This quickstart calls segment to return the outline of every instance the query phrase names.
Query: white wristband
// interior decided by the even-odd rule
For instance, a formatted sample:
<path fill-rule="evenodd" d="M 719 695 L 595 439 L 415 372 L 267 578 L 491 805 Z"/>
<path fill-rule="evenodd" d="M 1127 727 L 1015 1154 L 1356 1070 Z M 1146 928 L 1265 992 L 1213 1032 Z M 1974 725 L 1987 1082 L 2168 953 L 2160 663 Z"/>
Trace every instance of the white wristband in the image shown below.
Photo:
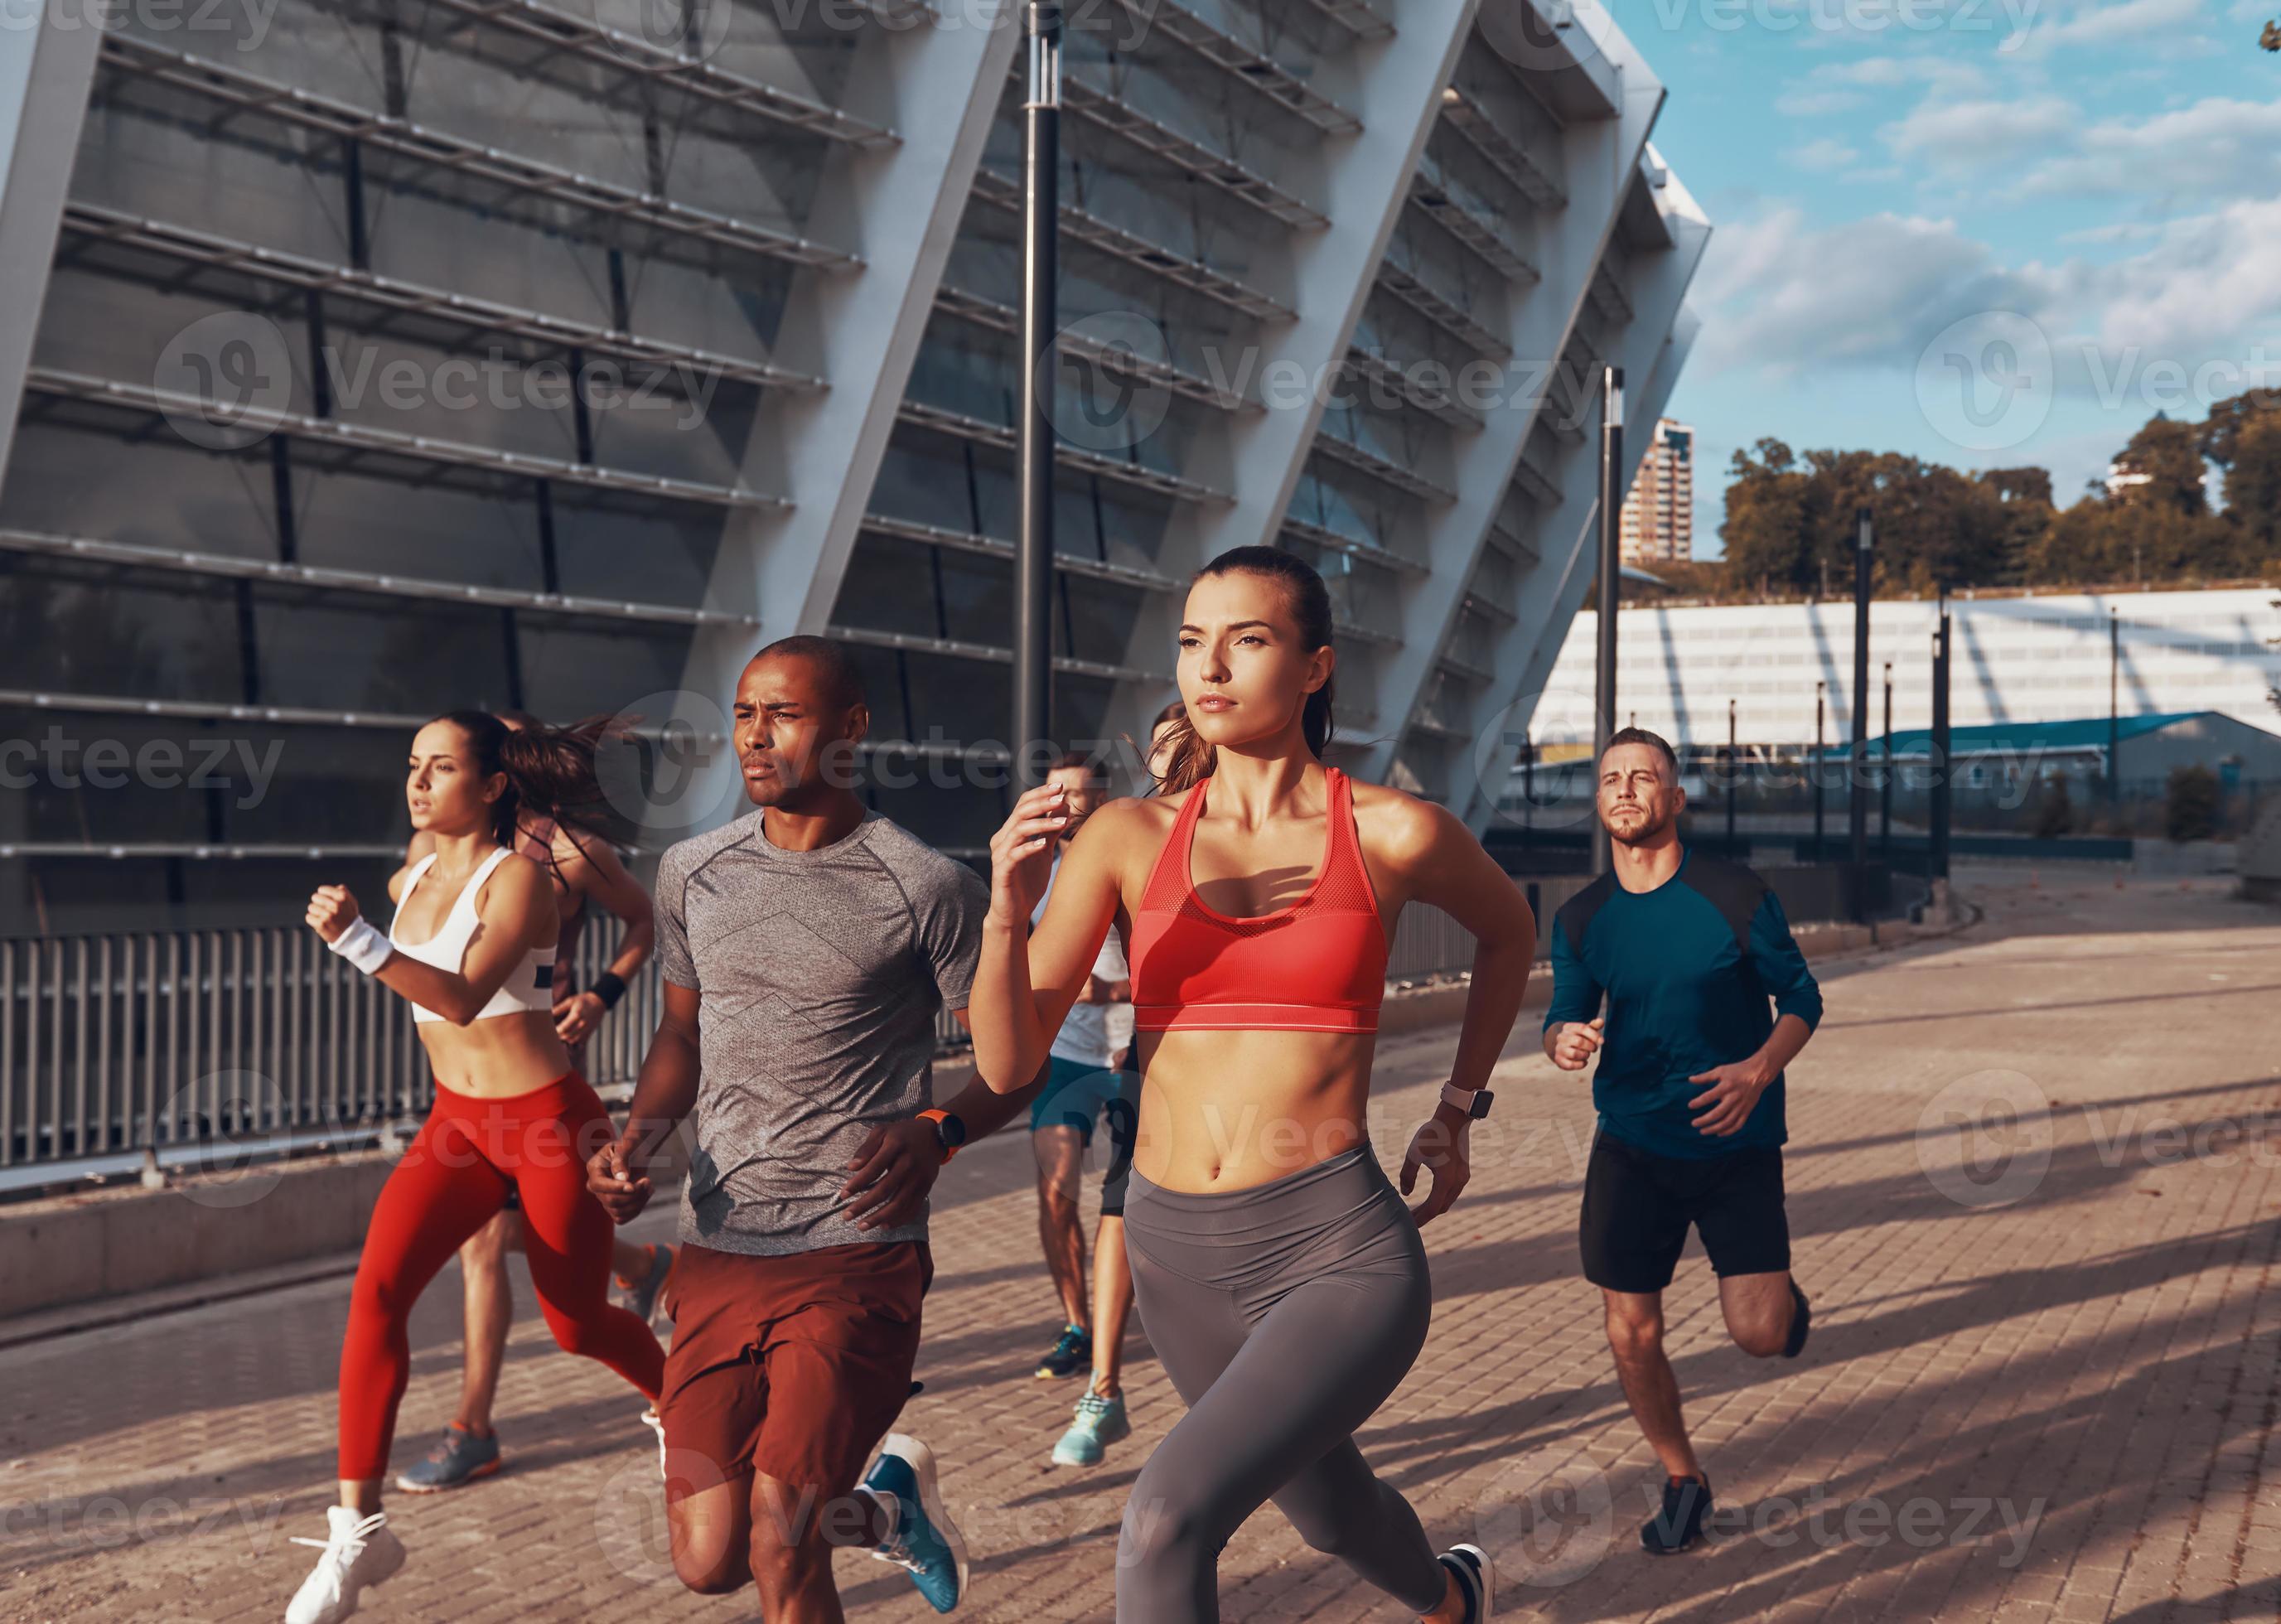
<path fill-rule="evenodd" d="M 360 917 L 337 940 L 328 944 L 331 951 L 347 959 L 360 971 L 367 975 L 375 973 L 393 954 L 394 949 L 388 938 L 377 930 L 368 919 Z"/>

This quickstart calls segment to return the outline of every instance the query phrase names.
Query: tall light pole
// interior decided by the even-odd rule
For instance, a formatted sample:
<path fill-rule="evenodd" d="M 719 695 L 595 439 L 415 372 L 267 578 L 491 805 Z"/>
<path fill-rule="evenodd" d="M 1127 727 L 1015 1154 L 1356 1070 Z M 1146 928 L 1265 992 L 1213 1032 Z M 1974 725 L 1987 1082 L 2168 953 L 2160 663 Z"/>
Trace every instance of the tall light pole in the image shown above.
<path fill-rule="evenodd" d="M 1945 881 L 1948 878 L 1948 850 L 1951 815 L 1950 713 L 1950 675 L 1952 630 L 1947 586 L 1943 583 L 1939 591 L 1934 643 L 1931 733 L 1928 758 L 1932 770 L 1929 818 L 1929 878 Z"/>
<path fill-rule="evenodd" d="M 1892 662 L 1883 661 L 1883 771 L 1881 786 L 1880 860 L 1890 870 L 1891 860 L 1891 821 L 1893 790 Z"/>
<path fill-rule="evenodd" d="M 1825 728 L 1826 681 L 1817 681 L 1814 746 L 1809 768 L 1809 777 L 1813 800 L 1813 862 L 1822 862 L 1825 814 L 1822 774 Z"/>
<path fill-rule="evenodd" d="M 1728 730 L 1727 756 L 1726 824 L 1727 855 L 1731 861 L 1736 855 L 1737 777 L 1737 741 L 1736 701 L 1730 697 L 1728 710 Z"/>
<path fill-rule="evenodd" d="M 1590 780 L 1594 797 L 1591 858 L 1592 872 L 1606 872 L 1611 863 L 1610 842 L 1596 806 L 1600 761 L 1615 730 L 1617 630 L 1620 568 L 1620 544 L 1623 370 L 1609 366 L 1604 374 L 1604 413 L 1599 506 L 1599 604 L 1597 624 L 1595 739 Z"/>
<path fill-rule="evenodd" d="M 1052 734 L 1050 600 L 1054 538 L 1055 432 L 1049 414 L 1053 403 L 1055 312 L 1061 12 L 1057 0 L 1031 0 L 1025 15 L 1030 57 L 1024 113 L 1024 257 L 1021 321 L 1024 362 L 1017 428 L 1017 458 L 1020 494 L 1015 576 L 1013 745 L 1017 790 L 1042 781 L 1047 742 Z"/>
<path fill-rule="evenodd" d="M 1866 771 L 1871 576 L 1874 535 L 1871 510 L 1865 505 L 1857 509 L 1857 546 L 1855 559 L 1852 705 L 1852 741 L 1849 762 L 1849 887 L 1852 902 L 1852 914 L 1857 921 L 1866 916 L 1867 900 L 1866 893 L 1867 795 Z"/>
<path fill-rule="evenodd" d="M 2119 617 L 2115 605 L 2109 604 L 2110 645 L 2110 715 L 2107 768 L 2107 798 L 2111 807 L 2119 803 Z"/>

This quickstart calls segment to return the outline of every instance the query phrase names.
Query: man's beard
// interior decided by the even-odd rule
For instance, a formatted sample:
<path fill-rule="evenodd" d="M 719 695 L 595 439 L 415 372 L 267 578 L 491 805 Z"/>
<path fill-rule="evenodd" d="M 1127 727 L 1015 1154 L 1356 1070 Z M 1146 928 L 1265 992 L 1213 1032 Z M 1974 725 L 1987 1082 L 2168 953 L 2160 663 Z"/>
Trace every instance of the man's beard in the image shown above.
<path fill-rule="evenodd" d="M 1603 823 L 1612 842 L 1627 846 L 1642 845 L 1658 837 L 1675 821 L 1675 814 L 1666 811 L 1660 816 L 1650 814 L 1643 822 L 1628 831 L 1618 828 L 1604 816 Z"/>

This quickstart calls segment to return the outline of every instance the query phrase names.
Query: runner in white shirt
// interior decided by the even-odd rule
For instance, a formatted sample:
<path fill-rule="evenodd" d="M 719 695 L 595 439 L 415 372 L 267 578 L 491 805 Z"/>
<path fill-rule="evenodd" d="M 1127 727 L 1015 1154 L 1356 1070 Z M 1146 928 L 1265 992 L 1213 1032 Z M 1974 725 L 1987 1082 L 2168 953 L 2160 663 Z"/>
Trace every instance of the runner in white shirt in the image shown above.
<path fill-rule="evenodd" d="M 1065 1326 L 1035 1370 L 1039 1378 L 1065 1377 L 1091 1371 L 1094 1361 L 1089 1278 L 1079 1200 L 1084 1164 L 1097 1118 L 1119 1093 L 1118 1049 L 1130 1045 L 1132 1027 L 1129 973 L 1117 932 L 1112 929 L 1105 938 L 1088 983 L 1050 1046 L 1048 1080 L 1032 1107 L 1031 1125 L 1038 1170 L 1039 1216 L 1041 1247 L 1065 1315 Z M 1071 816 L 1060 839 L 1070 839 L 1090 813 L 1110 798 L 1104 766 L 1079 753 L 1063 755 L 1048 772 L 1048 780 L 1066 787 Z M 1111 1035 L 1111 1011 L 1121 1012 L 1121 1044 Z M 1050 881 L 1032 916 L 1033 925 L 1051 893 Z"/>

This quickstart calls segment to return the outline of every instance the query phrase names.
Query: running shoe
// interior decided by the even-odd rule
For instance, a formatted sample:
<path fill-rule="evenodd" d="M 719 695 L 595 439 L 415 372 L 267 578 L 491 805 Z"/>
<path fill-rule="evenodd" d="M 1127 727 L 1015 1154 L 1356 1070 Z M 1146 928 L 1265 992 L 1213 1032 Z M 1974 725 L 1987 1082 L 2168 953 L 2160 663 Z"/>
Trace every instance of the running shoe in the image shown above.
<path fill-rule="evenodd" d="M 1088 1466 L 1099 1464 L 1104 1458 L 1106 1446 L 1128 1437 L 1132 1434 L 1123 1395 L 1103 1397 L 1089 1392 L 1077 1402 L 1073 1421 L 1052 1450 L 1052 1461 L 1058 1465 Z"/>
<path fill-rule="evenodd" d="M 1493 1616 L 1495 1567 L 1481 1548 L 1469 1543 L 1459 1543 L 1438 1557 L 1438 1561 L 1454 1575 L 1466 1604 L 1462 1624 L 1490 1624 Z"/>
<path fill-rule="evenodd" d="M 647 1324 L 653 1321 L 663 1288 L 671 1272 L 675 1260 L 674 1248 L 661 1243 L 648 1247 L 649 1266 L 642 1278 L 634 1281 L 619 1280 L 625 1291 L 625 1307 Z"/>
<path fill-rule="evenodd" d="M 1793 1319 L 1782 1352 L 1785 1358 L 1795 1358 L 1800 1354 L 1806 1342 L 1811 1326 L 1811 1303 L 1793 1281 L 1790 1284 L 1794 1303 Z"/>
<path fill-rule="evenodd" d="M 383 1583 L 402 1566 L 406 1553 L 401 1541 L 387 1527 L 384 1512 L 361 1516 L 352 1508 L 336 1505 L 328 1508 L 329 1537 L 322 1541 L 294 1535 L 292 1543 L 319 1549 L 323 1552 L 289 1604 L 285 1624 L 336 1624 L 357 1612 L 364 1588 Z"/>
<path fill-rule="evenodd" d="M 1640 1528 L 1641 1544 L 1651 1553 L 1660 1555 L 1677 1554 L 1702 1541 L 1704 1523 L 1713 1500 L 1706 1476 L 1666 1480 L 1659 1512 Z"/>
<path fill-rule="evenodd" d="M 426 1458 L 398 1475 L 396 1485 L 405 1492 L 415 1494 L 434 1493 L 458 1488 L 497 1473 L 503 1464 L 498 1436 L 478 1437 L 455 1420 Z"/>
<path fill-rule="evenodd" d="M 865 1476 L 862 1486 L 883 1502 L 891 1498 L 895 1510 L 887 1542 L 873 1551 L 875 1558 L 899 1566 L 909 1573 L 917 1589 L 939 1614 L 952 1612 L 968 1594 L 969 1567 L 966 1546 L 940 1498 L 934 1458 L 925 1444 L 907 1435 L 890 1433 Z"/>
<path fill-rule="evenodd" d="M 1072 1324 L 1066 1326 L 1054 1345 L 1037 1367 L 1035 1373 L 1039 1379 L 1062 1378 L 1090 1371 L 1092 1365 L 1092 1342 L 1089 1331 Z"/>

